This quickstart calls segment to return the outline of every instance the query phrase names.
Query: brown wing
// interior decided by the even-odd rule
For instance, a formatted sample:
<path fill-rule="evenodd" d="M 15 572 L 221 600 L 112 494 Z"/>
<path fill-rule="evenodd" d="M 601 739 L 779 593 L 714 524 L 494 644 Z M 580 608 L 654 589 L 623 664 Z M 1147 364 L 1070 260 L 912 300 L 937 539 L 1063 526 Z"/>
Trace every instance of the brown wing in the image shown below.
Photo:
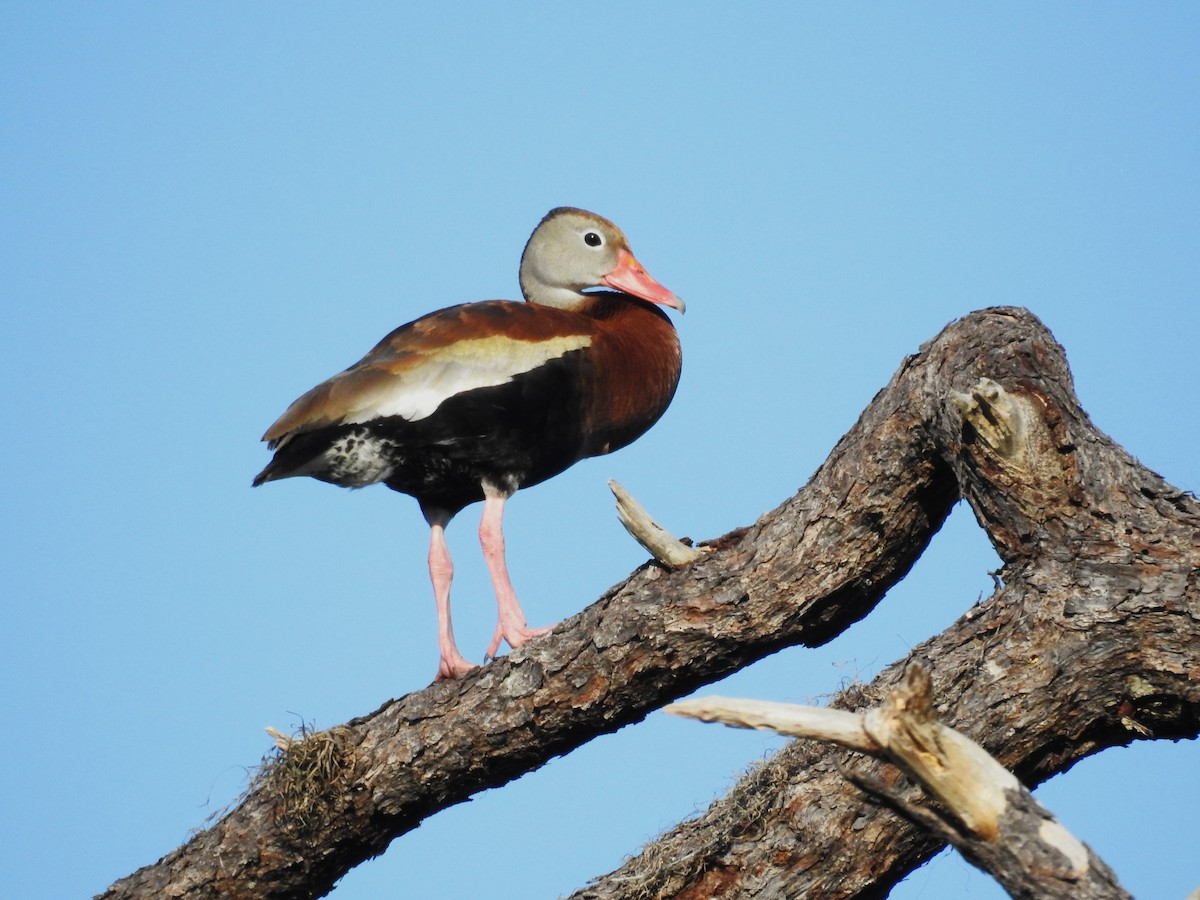
<path fill-rule="evenodd" d="M 592 319 L 575 312 L 511 301 L 488 301 L 451 307 L 431 313 L 390 333 L 358 363 L 318 385 L 295 401 L 262 437 L 273 449 L 292 436 L 332 425 L 363 423 L 394 415 L 413 422 L 431 415 L 446 399 L 473 389 L 503 384 L 569 352 L 590 346 L 595 330 Z"/>

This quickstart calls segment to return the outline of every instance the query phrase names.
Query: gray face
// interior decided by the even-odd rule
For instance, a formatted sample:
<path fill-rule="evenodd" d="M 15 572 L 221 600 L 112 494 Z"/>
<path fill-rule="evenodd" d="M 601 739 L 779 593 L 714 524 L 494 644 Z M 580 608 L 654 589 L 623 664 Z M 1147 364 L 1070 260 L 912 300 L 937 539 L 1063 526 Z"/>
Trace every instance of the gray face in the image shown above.
<path fill-rule="evenodd" d="M 616 226 L 599 216 L 579 210 L 555 210 L 544 219 L 531 236 L 522 258 L 520 276 L 522 291 L 528 301 L 552 306 L 571 307 L 582 301 L 584 289 L 601 286 L 603 278 L 617 266 L 620 250 L 626 248 L 625 238 Z"/>

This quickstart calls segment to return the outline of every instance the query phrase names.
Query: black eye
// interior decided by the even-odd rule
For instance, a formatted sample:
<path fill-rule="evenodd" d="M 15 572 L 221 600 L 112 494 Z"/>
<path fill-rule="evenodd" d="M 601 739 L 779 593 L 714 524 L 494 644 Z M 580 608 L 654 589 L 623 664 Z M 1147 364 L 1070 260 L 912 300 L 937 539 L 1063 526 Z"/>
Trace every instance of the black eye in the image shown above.
<path fill-rule="evenodd" d="M 600 246 L 603 242 L 599 234 L 592 232 L 587 232 L 584 236 L 584 240 L 587 245 L 593 247 Z"/>

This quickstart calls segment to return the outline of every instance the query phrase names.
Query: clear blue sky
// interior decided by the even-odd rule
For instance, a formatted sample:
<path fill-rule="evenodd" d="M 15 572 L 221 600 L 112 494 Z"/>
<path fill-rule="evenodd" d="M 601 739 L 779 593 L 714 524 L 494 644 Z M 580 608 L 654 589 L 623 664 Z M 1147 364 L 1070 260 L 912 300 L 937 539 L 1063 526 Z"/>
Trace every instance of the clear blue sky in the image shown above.
<path fill-rule="evenodd" d="M 248 482 L 269 457 L 257 437 L 295 396 L 356 359 L 390 328 L 451 302 L 517 295 L 517 260 L 529 231 L 551 206 L 582 205 L 618 221 L 647 269 L 686 300 L 684 377 L 672 410 L 642 441 L 514 498 L 506 523 L 513 576 L 533 625 L 550 624 L 581 609 L 645 558 L 615 521 L 605 479 L 616 476 L 675 532 L 705 539 L 750 522 L 800 487 L 906 355 L 952 319 L 989 304 L 1021 304 L 1037 312 L 1066 347 L 1083 403 L 1099 426 L 1179 487 L 1199 488 L 1200 255 L 1200 6 L 1193 4 L 347 4 L 6 2 L 0 10 L 0 327 L 2 342 L 0 721 L 0 880 L 8 897 L 84 897 L 173 848 L 237 794 L 270 744 L 262 726 L 333 725 L 428 683 L 436 668 L 434 610 L 424 566 L 428 533 L 414 502 L 379 487 L 354 493 L 299 479 L 251 490 Z M 779 740 L 656 716 L 438 816 L 344 879 L 336 897 L 536 898 L 568 893 L 715 796 Z M 1138 897 L 1181 897 L 1200 882 L 1194 853 L 1200 748 L 1191 742 L 1111 751 L 1047 785 L 1039 795 L 1104 855 Z M 913 575 L 869 618 L 826 649 L 784 651 L 710 691 L 798 701 L 815 699 L 902 656 L 989 593 L 995 558 L 968 512 L 960 508 Z M 494 605 L 476 543 L 477 506 L 451 526 L 457 630 L 465 653 L 480 658 L 494 624 Z M 949 854 L 899 887 L 897 898 L 1001 897 L 991 881 Z"/>

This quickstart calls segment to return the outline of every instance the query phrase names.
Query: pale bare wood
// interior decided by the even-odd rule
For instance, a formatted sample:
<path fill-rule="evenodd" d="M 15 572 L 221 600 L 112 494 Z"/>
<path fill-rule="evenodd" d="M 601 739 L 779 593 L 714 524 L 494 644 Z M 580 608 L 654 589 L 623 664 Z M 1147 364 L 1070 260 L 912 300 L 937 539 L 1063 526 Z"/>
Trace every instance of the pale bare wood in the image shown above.
<path fill-rule="evenodd" d="M 880 745 L 868 732 L 862 715 L 828 708 L 743 698 L 728 698 L 717 695 L 692 698 L 667 705 L 661 710 L 666 713 L 734 727 L 772 731 L 786 736 L 819 740 L 873 755 L 880 750 Z"/>
<path fill-rule="evenodd" d="M 703 555 L 702 551 L 685 545 L 654 520 L 640 503 L 615 479 L 610 479 L 608 484 L 617 501 L 618 518 L 622 525 L 655 560 L 668 567 L 675 568 L 691 563 Z"/>

